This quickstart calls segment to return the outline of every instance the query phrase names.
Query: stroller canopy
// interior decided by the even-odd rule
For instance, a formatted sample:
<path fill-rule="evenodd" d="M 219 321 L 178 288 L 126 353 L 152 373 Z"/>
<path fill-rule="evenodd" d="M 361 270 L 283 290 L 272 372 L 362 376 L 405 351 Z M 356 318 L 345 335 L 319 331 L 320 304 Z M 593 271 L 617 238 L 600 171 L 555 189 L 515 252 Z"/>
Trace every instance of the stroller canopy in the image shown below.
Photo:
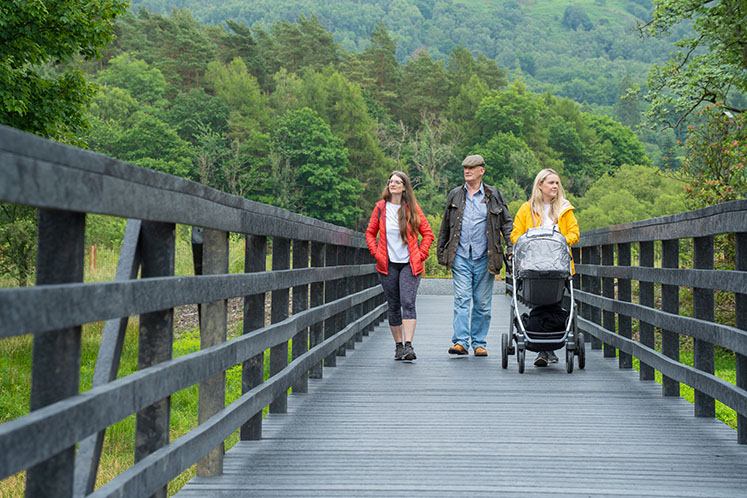
<path fill-rule="evenodd" d="M 570 276 L 571 266 L 571 257 L 565 236 L 555 228 L 537 227 L 529 229 L 518 238 L 514 246 L 514 271 L 517 278 L 566 278 Z"/>

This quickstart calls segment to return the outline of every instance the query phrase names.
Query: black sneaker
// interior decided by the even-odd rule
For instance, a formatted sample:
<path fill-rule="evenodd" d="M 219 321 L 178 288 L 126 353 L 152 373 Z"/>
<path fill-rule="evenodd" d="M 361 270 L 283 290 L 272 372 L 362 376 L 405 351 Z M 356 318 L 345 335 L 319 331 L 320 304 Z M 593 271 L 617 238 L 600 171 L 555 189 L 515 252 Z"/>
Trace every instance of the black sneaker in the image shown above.
<path fill-rule="evenodd" d="M 416 355 L 413 348 L 411 344 L 406 344 L 404 348 L 404 355 L 403 359 L 406 360 L 414 360 L 416 359 Z"/>
<path fill-rule="evenodd" d="M 548 363 L 558 363 L 559 360 L 557 356 L 553 351 L 549 351 L 548 353 L 547 351 L 547 359 Z"/>
<path fill-rule="evenodd" d="M 534 366 L 540 367 L 544 367 L 547 366 L 548 362 L 544 352 L 540 352 L 537 356 L 534 362 Z"/>
<path fill-rule="evenodd" d="M 397 360 L 403 360 L 404 356 L 404 348 L 403 344 L 399 343 L 397 343 L 395 349 L 394 359 Z"/>

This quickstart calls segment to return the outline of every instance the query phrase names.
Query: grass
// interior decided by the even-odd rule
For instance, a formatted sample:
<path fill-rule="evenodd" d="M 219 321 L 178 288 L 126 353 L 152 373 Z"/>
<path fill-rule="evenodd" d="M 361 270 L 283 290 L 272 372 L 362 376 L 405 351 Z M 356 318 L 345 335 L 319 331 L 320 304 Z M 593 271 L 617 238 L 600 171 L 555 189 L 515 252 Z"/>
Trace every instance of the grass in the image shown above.
<path fill-rule="evenodd" d="M 29 409 L 33 336 L 25 335 L 0 340 L 0 424 L 28 414 Z M 96 484 L 97 489 L 134 464 L 135 414 L 107 428 Z M 198 401 L 198 385 L 194 385 L 171 395 L 170 438 L 171 442 L 197 427 Z M 104 322 L 86 324 L 82 326 L 80 392 L 90 390 Z M 114 280 L 119 255 L 118 250 L 98 247 L 94 250 L 89 247 L 86 252 L 84 281 L 89 282 Z M 128 324 L 118 375 L 119 379 L 137 370 L 138 341 L 138 319 L 134 316 Z M 193 275 L 192 254 L 187 227 L 179 226 L 177 232 L 175 275 Z M 176 332 L 173 347 L 173 356 L 178 357 L 200 350 L 199 328 Z M 24 497 L 25 472 L 20 472 L 0 481 L 0 498 Z M 241 396 L 241 366 L 237 365 L 226 372 L 226 405 Z M 231 239 L 229 251 L 229 271 L 233 273 L 243 272 L 244 239 Z M 197 472 L 195 464 L 169 483 L 168 492 L 171 497 Z M 239 321 L 228 329 L 228 340 L 242 334 L 242 325 Z M 240 439 L 238 430 L 225 441 L 226 450 L 231 447 Z M 269 378 L 269 349 L 265 354 L 265 379 Z M 4 282 L 6 287 L 12 286 L 12 282 Z M 269 411 L 265 407 L 263 416 Z"/>
<path fill-rule="evenodd" d="M 1 423 L 28 414 L 31 362 L 32 337 L 28 335 L 0 341 L 0 405 Z M 134 464 L 135 414 L 108 428 L 105 438 L 96 486 L 98 488 Z M 170 441 L 174 441 L 197 426 L 198 400 L 198 385 L 194 385 L 171 395 Z M 102 323 L 84 325 L 82 335 L 80 391 L 90 390 L 102 328 Z M 137 321 L 128 325 L 118 376 L 120 378 L 137 371 Z M 199 330 L 194 329 L 180 334 L 174 343 L 174 358 L 200 350 Z M 24 493 L 25 473 L 21 472 L 0 482 L 0 498 L 22 497 Z M 241 395 L 241 366 L 237 365 L 226 372 L 226 404 L 233 402 Z M 194 464 L 169 484 L 169 496 L 174 494 L 196 473 Z M 240 439 L 237 431 L 224 442 L 227 450 Z M 241 323 L 229 330 L 229 339 L 241 335 Z M 265 379 L 269 378 L 269 349 L 265 354 Z"/>

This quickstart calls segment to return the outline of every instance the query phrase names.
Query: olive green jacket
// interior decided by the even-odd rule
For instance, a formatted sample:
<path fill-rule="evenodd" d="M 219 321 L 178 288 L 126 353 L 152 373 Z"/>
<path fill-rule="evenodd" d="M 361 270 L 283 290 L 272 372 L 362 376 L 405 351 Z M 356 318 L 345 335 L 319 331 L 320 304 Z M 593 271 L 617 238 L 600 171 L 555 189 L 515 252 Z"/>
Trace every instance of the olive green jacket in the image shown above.
<path fill-rule="evenodd" d="M 501 233 L 506 244 L 506 255 L 512 255 L 512 245 L 510 236 L 513 225 L 513 221 L 506 204 L 499 190 L 483 183 L 487 206 L 487 218 L 486 222 L 488 262 L 488 270 L 493 274 L 499 274 L 503 264 L 503 257 L 504 251 L 500 239 Z M 452 268 L 459 243 L 462 223 L 462 218 L 466 202 L 466 188 L 462 185 L 452 190 L 447 196 L 446 206 L 441 225 L 437 243 L 437 257 L 439 264 Z"/>

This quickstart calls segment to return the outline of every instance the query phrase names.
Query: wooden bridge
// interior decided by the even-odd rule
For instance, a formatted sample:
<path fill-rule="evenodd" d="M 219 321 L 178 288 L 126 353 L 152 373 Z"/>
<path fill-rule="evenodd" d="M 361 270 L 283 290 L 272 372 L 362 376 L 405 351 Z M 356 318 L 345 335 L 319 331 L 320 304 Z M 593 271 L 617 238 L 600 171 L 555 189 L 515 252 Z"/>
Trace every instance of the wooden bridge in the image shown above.
<path fill-rule="evenodd" d="M 218 192 L 203 186 L 0 127 L 0 200 L 39 208 L 36 287 L 0 289 L 0 338 L 34 334 L 30 414 L 0 425 L 0 478 L 26 469 L 26 496 L 165 496 L 167 483 L 196 462 L 198 475 L 180 491 L 179 496 L 495 496 L 746 496 L 747 481 L 747 201 L 738 201 L 693 212 L 585 232 L 576 254 L 579 327 L 590 340 L 586 368 L 569 375 L 561 364 L 519 374 L 513 361 L 507 370 L 500 369 L 499 335 L 507 329 L 508 299 L 495 295 L 489 358 L 449 357 L 451 295 L 420 295 L 415 362 L 394 362 L 391 337 L 382 321 L 386 306 L 361 234 Z M 129 219 L 115 282 L 83 283 L 85 213 L 97 213 Z M 137 417 L 135 464 L 98 489 L 93 489 L 105 429 L 134 413 Z M 201 351 L 172 359 L 173 307 L 200 302 Z M 199 426 L 186 435 L 169 442 L 169 395 L 199 382 Z M 79 393 L 81 324 L 106 320 L 92 389 Z M 174 226 L 192 225 L 196 275 L 174 276 Z M 125 327 L 129 316 L 139 316 L 139 371 L 116 379 Z M 226 342 L 226 298 L 244 298 L 244 335 Z M 228 273 L 228 232 L 246 236 L 245 274 Z M 714 346 L 735 352 L 736 385 L 716 377 L 714 373 Z M 725 233 L 734 240 L 733 270 L 714 270 L 714 237 Z M 734 295 L 734 324 L 714 324 L 714 289 Z M 225 371 L 241 363 L 243 396 L 225 405 Z M 714 418 L 716 399 L 738 412 L 737 432 Z M 694 338 L 693 366 L 679 362 L 680 336 Z M 693 288 L 693 318 L 680 314 L 680 289 Z M 678 397 L 681 382 L 695 388 L 695 405 Z M 240 428 L 241 441 L 224 453 L 223 440 Z M 271 292 L 270 325 L 264 322 L 264 295 Z M 270 378 L 262 378 L 264 352 L 270 349 Z M 264 269 L 270 238 L 272 270 Z M 663 374 L 662 386 L 653 381 L 656 370 Z"/>

